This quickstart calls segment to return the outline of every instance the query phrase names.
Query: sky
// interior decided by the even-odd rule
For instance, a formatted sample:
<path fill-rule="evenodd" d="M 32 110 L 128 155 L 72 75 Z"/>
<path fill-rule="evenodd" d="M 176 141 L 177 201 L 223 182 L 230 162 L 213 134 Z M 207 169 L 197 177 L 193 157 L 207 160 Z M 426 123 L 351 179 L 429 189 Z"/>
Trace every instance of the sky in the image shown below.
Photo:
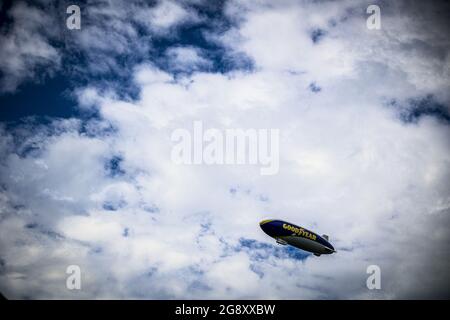
<path fill-rule="evenodd" d="M 417 299 L 450 298 L 450 235 L 450 5 L 444 1 L 392 1 L 234 0 L 86 1 L 39 1 L 0 1 L 0 293 L 12 299 Z M 222 132 L 227 129 L 279 130 L 279 169 L 275 174 L 262 175 L 258 164 L 177 164 L 171 157 L 175 129 L 191 130 L 196 121 Z M 289 246 L 279 246 L 259 228 L 259 222 L 266 218 L 285 220 L 328 236 L 338 253 L 318 257 Z M 69 290 L 66 286 L 68 265 L 81 267 L 81 290 Z M 75 3 L 81 8 L 81 29 L 68 29 L 66 8 Z M 367 268 L 374 264 L 381 269 L 381 290 L 367 289 Z M 366 8 L 373 3 L 380 7 L 381 29 L 368 29 Z"/>

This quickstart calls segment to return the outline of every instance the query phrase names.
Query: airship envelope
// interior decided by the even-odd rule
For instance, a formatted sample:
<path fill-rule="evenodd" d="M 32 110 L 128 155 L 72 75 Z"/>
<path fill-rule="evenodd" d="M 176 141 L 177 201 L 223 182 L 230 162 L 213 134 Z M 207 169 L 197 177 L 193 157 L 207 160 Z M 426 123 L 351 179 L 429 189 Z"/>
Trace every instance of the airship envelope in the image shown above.
<path fill-rule="evenodd" d="M 278 244 L 284 245 L 288 244 L 295 247 L 312 253 L 317 256 L 324 254 L 330 254 L 336 252 L 333 246 L 329 243 L 327 234 L 321 236 L 305 228 L 280 220 L 267 219 L 260 222 L 260 227 L 266 234 L 275 239 Z"/>

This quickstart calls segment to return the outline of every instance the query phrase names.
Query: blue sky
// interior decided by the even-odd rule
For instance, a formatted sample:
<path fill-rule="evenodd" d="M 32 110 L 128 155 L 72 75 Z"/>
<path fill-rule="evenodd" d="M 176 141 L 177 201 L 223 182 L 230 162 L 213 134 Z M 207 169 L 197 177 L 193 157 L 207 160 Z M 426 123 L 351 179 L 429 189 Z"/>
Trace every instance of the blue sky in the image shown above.
<path fill-rule="evenodd" d="M 11 298 L 54 298 L 227 299 L 236 298 L 343 299 L 448 298 L 450 182 L 449 106 L 450 54 L 448 3 L 437 1 L 422 3 L 376 1 L 381 9 L 381 30 L 371 30 L 366 27 L 368 1 L 206 1 L 202 0 L 126 1 L 80 1 L 81 30 L 67 30 L 65 9 L 71 2 L 33 1 L 1 2 L 0 56 L 0 292 Z M 261 176 L 257 165 L 175 165 L 171 160 L 171 133 L 178 128 L 189 129 L 200 119 L 209 128 L 280 129 L 280 171 L 272 176 Z M 319 258 L 290 247 L 278 246 L 259 229 L 258 221 L 277 217 L 329 236 L 339 253 Z M 82 290 L 72 292 L 65 287 L 67 266 L 76 264 L 82 269 Z M 366 268 L 373 263 L 382 269 L 382 290 L 366 289 Z"/>

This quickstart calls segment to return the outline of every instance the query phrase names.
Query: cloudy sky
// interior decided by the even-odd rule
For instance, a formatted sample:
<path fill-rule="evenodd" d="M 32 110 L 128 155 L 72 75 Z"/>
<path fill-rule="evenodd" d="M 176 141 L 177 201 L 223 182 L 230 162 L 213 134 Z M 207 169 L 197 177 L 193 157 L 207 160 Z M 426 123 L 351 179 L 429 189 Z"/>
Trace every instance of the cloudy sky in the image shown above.
<path fill-rule="evenodd" d="M 355 299 L 450 298 L 450 280 L 450 6 L 445 1 L 389 1 L 201 0 L 49 2 L 0 1 L 0 290 L 7 298 L 30 299 L 56 298 L 219 299 Z M 171 161 L 172 133 L 180 127 L 191 131 L 194 121 L 201 121 L 206 128 L 279 129 L 279 173 L 261 176 L 259 165 L 180 165 Z M 329 236 L 338 253 L 319 258 L 296 249 L 278 245 L 258 228 L 263 218 L 280 218 Z M 82 274 L 82 290 L 66 289 L 66 267 L 78 264 Z M 66 8 L 73 3 L 81 7 L 81 30 L 68 30 Z M 366 8 L 373 3 L 381 8 L 381 30 L 368 29 Z M 381 290 L 367 290 L 368 265 L 381 267 Z"/>

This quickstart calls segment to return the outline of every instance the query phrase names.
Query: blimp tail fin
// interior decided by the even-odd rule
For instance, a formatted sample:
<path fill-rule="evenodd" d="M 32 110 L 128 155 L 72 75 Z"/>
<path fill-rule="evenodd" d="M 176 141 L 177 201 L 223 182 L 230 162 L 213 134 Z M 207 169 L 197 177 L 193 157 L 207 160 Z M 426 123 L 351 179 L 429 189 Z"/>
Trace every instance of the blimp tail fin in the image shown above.
<path fill-rule="evenodd" d="M 322 235 L 323 238 L 328 241 L 329 240 L 329 236 L 324 234 L 325 235 Z"/>

